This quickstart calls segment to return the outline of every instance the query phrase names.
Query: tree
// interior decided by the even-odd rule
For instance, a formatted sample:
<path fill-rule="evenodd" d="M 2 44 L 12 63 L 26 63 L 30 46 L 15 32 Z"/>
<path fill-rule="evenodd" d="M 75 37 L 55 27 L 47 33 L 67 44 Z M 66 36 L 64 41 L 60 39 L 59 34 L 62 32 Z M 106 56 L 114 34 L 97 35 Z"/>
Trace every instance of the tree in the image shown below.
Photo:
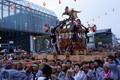
<path fill-rule="evenodd" d="M 95 44 L 98 44 L 98 42 L 102 42 L 104 44 L 108 44 L 108 42 L 106 38 L 102 38 L 96 37 L 94 38 Z"/>
<path fill-rule="evenodd" d="M 98 42 L 102 42 L 102 44 L 109 44 L 109 40 L 108 42 L 106 38 L 103 38 L 95 37 L 94 40 L 96 47 L 98 46 Z"/>
<path fill-rule="evenodd" d="M 45 42 L 44 42 L 47 38 L 50 42 L 51 38 L 48 36 L 44 37 L 42 37 L 39 39 L 37 47 L 40 48 L 41 52 L 42 51 L 47 49 L 46 46 Z"/>
<path fill-rule="evenodd" d="M 97 43 L 100 42 L 100 38 L 99 37 L 95 37 L 94 40 L 95 44 L 99 44 Z"/>

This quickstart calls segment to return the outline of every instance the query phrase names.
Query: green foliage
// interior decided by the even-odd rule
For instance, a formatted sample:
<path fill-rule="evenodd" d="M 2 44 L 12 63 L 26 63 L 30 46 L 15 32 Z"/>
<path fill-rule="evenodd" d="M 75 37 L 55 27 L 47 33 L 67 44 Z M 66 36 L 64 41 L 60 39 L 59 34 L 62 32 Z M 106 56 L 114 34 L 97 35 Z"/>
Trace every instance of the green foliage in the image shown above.
<path fill-rule="evenodd" d="M 46 50 L 46 45 L 44 41 L 47 39 L 50 41 L 51 38 L 48 36 L 44 37 L 41 37 L 39 43 L 37 44 L 41 45 L 39 47 L 41 51 Z"/>
<path fill-rule="evenodd" d="M 98 44 L 98 42 L 102 42 L 104 44 L 108 44 L 108 42 L 106 38 L 102 38 L 96 37 L 94 38 L 95 44 Z"/>

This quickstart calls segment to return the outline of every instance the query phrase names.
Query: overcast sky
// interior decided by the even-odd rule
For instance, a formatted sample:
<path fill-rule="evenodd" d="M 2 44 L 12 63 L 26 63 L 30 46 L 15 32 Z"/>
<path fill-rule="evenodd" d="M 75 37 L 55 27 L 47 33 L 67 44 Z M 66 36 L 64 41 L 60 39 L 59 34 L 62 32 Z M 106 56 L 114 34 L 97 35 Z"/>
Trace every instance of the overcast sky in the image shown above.
<path fill-rule="evenodd" d="M 46 2 L 46 4 L 45 8 L 47 8 L 55 12 L 59 20 L 62 20 L 66 18 L 68 16 L 63 16 L 62 18 L 62 13 L 63 13 L 66 6 L 67 6 L 71 9 L 72 8 L 76 9 L 74 10 L 82 11 L 82 12 L 78 14 L 78 16 L 81 20 L 83 24 L 87 27 L 88 27 L 87 22 L 88 21 L 90 25 L 95 24 L 97 25 L 97 29 L 104 29 L 111 28 L 113 33 L 117 35 L 116 36 L 120 38 L 120 0 L 76 0 L 76 2 L 73 1 L 75 0 L 61 0 L 61 4 L 57 3 L 59 2 L 59 0 L 27 0 L 33 3 L 37 4 L 44 7 L 42 4 L 44 1 Z M 114 7 L 115 11 L 113 12 L 112 10 Z M 100 19 L 98 19 L 98 16 L 100 16 Z M 104 14 L 107 13 L 107 15 Z M 94 21 L 91 20 L 94 19 Z"/>

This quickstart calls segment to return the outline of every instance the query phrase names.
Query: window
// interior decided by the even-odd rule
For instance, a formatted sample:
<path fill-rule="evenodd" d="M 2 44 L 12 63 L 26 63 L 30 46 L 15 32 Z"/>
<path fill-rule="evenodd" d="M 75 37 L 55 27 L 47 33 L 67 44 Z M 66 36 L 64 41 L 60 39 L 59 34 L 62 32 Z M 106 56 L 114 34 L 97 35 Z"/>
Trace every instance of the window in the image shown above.
<path fill-rule="evenodd" d="M 10 8 L 11 6 L 16 6 L 11 3 L 9 4 L 12 5 L 8 8 L 10 9 L 10 28 L 14 29 L 15 27 L 16 22 L 15 17 L 15 8 L 13 9 Z"/>
<path fill-rule="evenodd" d="M 27 24 L 27 30 L 29 31 L 33 30 L 31 28 L 31 10 L 27 8 L 27 22 L 26 20 Z"/>
<path fill-rule="evenodd" d="M 21 29 L 21 16 L 20 9 L 17 8 L 16 11 L 16 19 L 17 25 L 16 23 L 17 29 L 21 30 L 19 29 Z"/>
<path fill-rule="evenodd" d="M 8 27 L 9 19 L 8 9 L 8 5 L 4 5 L 3 3 L 3 25 L 4 27 Z"/>
<path fill-rule="evenodd" d="M 22 7 L 22 30 L 26 30 L 27 25 L 26 27 L 25 23 L 26 24 L 25 20 L 26 22 L 27 15 L 26 17 L 26 12 L 24 7 Z"/>
<path fill-rule="evenodd" d="M 0 27 L 2 26 L 2 10 L 1 9 L 2 8 L 2 4 L 0 3 Z M 1 1 L 0 1 L 1 2 Z"/>

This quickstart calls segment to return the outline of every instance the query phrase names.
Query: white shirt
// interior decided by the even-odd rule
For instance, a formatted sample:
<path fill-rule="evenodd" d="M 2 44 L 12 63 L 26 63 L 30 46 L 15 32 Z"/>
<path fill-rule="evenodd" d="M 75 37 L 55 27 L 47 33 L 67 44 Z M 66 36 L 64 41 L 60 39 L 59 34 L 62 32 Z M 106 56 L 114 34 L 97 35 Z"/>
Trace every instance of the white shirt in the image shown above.
<path fill-rule="evenodd" d="M 86 73 L 85 75 L 84 71 L 79 71 L 76 75 L 75 73 L 74 80 L 87 80 Z"/>
<path fill-rule="evenodd" d="M 45 80 L 47 78 L 42 76 L 37 79 L 39 80 Z M 52 79 L 47 79 L 50 80 Z"/>

